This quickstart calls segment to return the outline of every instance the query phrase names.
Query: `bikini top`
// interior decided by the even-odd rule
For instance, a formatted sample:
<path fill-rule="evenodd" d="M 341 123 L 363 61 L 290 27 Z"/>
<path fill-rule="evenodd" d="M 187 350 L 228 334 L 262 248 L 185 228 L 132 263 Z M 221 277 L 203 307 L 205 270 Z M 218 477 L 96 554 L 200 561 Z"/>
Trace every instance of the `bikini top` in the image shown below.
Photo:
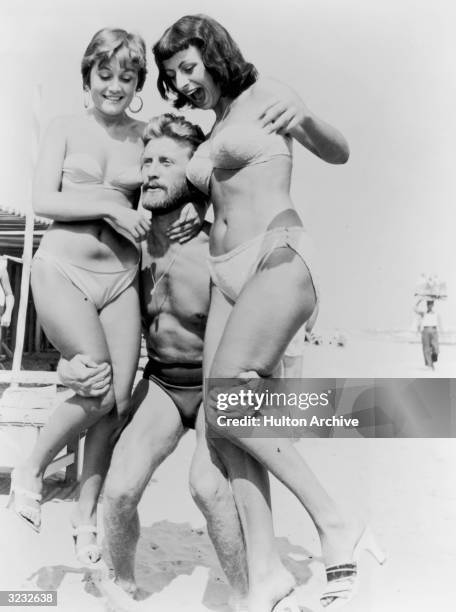
<path fill-rule="evenodd" d="M 133 166 L 126 168 L 115 176 L 106 176 L 103 172 L 98 161 L 88 154 L 84 153 L 71 153 L 65 157 L 63 168 L 62 186 L 71 185 L 71 186 L 92 184 L 93 185 L 99 185 L 105 188 L 118 190 L 128 195 L 139 188 L 142 182 L 139 166 Z"/>
<path fill-rule="evenodd" d="M 210 181 L 214 169 L 236 170 L 252 165 L 266 162 L 277 156 L 292 156 L 292 138 L 288 136 L 282 136 L 274 133 L 269 135 L 260 125 L 239 123 L 224 128 L 199 146 L 187 166 L 187 178 L 196 188 L 208 195 L 210 190 Z"/>

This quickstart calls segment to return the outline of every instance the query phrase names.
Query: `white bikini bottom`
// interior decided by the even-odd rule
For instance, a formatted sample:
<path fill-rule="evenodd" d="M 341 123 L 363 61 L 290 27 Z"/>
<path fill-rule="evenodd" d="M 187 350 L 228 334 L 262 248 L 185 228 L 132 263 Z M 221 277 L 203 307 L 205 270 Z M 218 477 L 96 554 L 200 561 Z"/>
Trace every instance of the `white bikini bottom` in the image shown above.
<path fill-rule="evenodd" d="M 246 284 L 262 266 L 272 252 L 278 248 L 288 247 L 300 257 L 308 269 L 316 295 L 316 308 L 319 302 L 319 291 L 312 272 L 315 259 L 313 245 L 307 232 L 299 226 L 273 228 L 241 244 L 234 249 L 224 254 L 216 256 L 209 256 L 208 260 L 212 281 L 232 302 L 236 302 L 243 288 Z M 286 351 L 287 355 L 301 355 L 305 334 L 305 323 L 294 337 Z"/>
<path fill-rule="evenodd" d="M 138 264 L 125 269 L 112 272 L 102 272 L 85 268 L 68 261 L 59 258 L 43 249 L 39 248 L 35 254 L 34 259 L 43 261 L 55 268 L 74 285 L 100 310 L 126 290 L 134 282 L 138 269 Z"/>

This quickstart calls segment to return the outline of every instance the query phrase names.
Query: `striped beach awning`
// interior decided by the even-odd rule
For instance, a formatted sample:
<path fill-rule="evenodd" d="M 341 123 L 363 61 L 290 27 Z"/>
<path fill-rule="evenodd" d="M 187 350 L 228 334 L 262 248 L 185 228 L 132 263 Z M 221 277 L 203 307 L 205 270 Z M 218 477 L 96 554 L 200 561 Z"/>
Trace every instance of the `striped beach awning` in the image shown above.
<path fill-rule="evenodd" d="M 0 204 L 0 255 L 8 255 L 21 258 L 23 249 L 25 229 L 25 216 L 24 214 L 9 207 L 2 207 Z M 35 217 L 34 224 L 33 246 L 34 250 L 38 247 L 39 243 L 44 232 L 51 222 L 42 218 Z"/>

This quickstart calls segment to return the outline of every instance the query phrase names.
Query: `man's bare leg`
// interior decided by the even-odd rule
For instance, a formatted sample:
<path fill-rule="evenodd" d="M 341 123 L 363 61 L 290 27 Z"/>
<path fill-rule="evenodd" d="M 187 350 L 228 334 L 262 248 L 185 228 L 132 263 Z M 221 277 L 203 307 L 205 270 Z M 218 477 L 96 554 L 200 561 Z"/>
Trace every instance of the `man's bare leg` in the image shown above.
<path fill-rule="evenodd" d="M 197 444 L 190 470 L 190 489 L 193 498 L 206 519 L 208 532 L 220 563 L 235 594 L 234 600 L 235 604 L 241 606 L 248 596 L 248 576 L 245 546 L 240 520 L 226 472 L 218 456 L 208 447 L 205 429 L 204 411 L 202 406 L 197 417 L 196 430 Z"/>
<path fill-rule="evenodd" d="M 147 380 L 142 380 L 137 386 L 133 395 L 133 410 L 136 410 L 133 419 L 122 433 L 115 447 L 105 486 L 104 501 L 104 521 L 106 538 L 115 573 L 115 581 L 125 591 L 134 597 L 137 589 L 134 572 L 135 553 L 140 531 L 137 507 L 146 486 L 155 470 L 174 449 L 185 431 L 179 413 L 171 399 L 159 386 Z"/>

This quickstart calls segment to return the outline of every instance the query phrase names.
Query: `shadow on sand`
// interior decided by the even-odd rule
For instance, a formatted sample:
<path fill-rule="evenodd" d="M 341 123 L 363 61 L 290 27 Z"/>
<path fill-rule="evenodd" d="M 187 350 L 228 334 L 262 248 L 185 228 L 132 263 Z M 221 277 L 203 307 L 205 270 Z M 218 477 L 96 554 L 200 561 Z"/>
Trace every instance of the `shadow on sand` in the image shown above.
<path fill-rule="evenodd" d="M 154 594 L 161 591 L 181 575 L 190 576 L 197 567 L 207 568 L 209 572 L 202 602 L 208 609 L 219 612 L 226 612 L 230 609 L 227 603 L 231 594 L 231 590 L 221 569 L 206 530 L 202 528 L 194 529 L 187 523 L 178 524 L 165 521 L 160 521 L 149 527 L 142 528 L 136 556 L 136 576 L 141 599 L 147 599 Z M 102 596 L 97 586 L 96 570 L 61 565 L 42 567 L 27 579 L 41 590 L 58 590 L 67 574 L 81 574 L 81 582 L 86 593 L 98 598 Z M 302 547 L 290 543 L 287 538 L 277 538 L 277 545 L 284 565 L 294 576 L 298 586 L 307 583 L 312 575 L 309 566 L 312 560 L 308 551 Z M 104 556 L 109 568 L 110 562 L 105 545 Z"/>

